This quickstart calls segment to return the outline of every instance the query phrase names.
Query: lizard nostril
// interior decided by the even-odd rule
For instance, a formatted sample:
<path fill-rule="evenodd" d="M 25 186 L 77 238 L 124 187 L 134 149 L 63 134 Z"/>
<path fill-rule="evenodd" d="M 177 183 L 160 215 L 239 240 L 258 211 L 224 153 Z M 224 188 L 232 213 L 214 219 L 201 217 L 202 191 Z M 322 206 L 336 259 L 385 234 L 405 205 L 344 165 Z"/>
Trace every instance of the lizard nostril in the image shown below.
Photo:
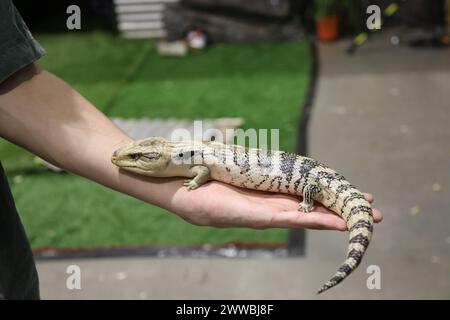
<path fill-rule="evenodd" d="M 119 157 L 119 155 L 116 149 L 112 155 L 112 159 L 117 160 Z"/>
<path fill-rule="evenodd" d="M 117 160 L 118 156 L 117 155 L 117 151 L 115 151 L 111 157 L 111 160 L 114 164 Z"/>

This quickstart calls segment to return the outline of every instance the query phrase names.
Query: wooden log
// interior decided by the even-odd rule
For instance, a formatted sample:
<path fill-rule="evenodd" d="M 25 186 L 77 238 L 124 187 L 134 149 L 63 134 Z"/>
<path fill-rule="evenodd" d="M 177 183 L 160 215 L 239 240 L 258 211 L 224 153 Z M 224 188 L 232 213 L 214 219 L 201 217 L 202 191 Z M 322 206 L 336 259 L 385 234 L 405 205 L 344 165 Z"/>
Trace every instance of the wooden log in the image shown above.
<path fill-rule="evenodd" d="M 223 9 L 228 10 L 232 10 L 245 13 L 261 15 L 269 17 L 282 18 L 288 17 L 291 12 L 291 0 L 217 0 L 182 0 L 182 3 L 189 6 L 203 8 L 209 10 L 218 10 Z"/>
<path fill-rule="evenodd" d="M 163 20 L 167 33 L 167 40 L 171 41 L 178 40 L 186 36 L 186 33 L 193 28 L 197 27 L 205 31 L 211 42 L 247 42 L 270 41 L 285 40 L 299 38 L 303 36 L 303 32 L 301 27 L 295 23 L 275 22 L 269 22 L 263 19 L 240 19 L 236 17 L 228 16 L 197 10 L 181 5 L 172 5 L 167 7 L 163 14 Z"/>

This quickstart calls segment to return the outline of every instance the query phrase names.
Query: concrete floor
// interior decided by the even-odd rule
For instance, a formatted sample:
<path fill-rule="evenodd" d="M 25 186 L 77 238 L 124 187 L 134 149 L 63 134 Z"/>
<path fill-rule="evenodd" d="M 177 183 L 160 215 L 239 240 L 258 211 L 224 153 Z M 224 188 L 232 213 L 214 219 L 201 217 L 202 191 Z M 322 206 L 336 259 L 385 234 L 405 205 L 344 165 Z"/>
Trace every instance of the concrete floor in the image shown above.
<path fill-rule="evenodd" d="M 321 69 L 309 130 L 311 155 L 339 171 L 362 190 L 372 192 L 376 197 L 376 206 L 385 213 L 385 221 L 375 228 L 373 242 L 360 268 L 340 286 L 321 296 L 315 296 L 316 290 L 333 274 L 344 258 L 347 241 L 346 233 L 315 231 L 307 231 L 307 257 L 296 259 L 176 259 L 136 258 L 38 262 L 42 298 L 61 299 L 274 299 L 332 298 L 379 299 L 429 298 L 450 299 L 450 50 L 413 50 L 407 47 L 393 47 L 388 43 L 389 33 L 383 33 L 351 57 L 343 54 L 348 42 L 320 45 Z M 82 273 L 80 290 L 67 290 L 66 285 L 66 268 L 72 264 L 79 265 Z M 381 289 L 369 290 L 366 285 L 367 269 L 371 265 L 378 265 L 381 271 Z"/>

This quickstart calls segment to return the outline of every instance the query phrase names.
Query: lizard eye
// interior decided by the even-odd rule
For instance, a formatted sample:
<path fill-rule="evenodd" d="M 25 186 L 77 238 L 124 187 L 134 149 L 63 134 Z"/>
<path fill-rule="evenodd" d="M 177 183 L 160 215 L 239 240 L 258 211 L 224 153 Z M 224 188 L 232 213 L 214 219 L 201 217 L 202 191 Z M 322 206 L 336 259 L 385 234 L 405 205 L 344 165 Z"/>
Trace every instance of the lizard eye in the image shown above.
<path fill-rule="evenodd" d="M 133 154 L 130 154 L 130 158 L 133 160 L 138 160 L 141 156 L 141 154 L 137 153 Z"/>
<path fill-rule="evenodd" d="M 154 160 L 159 158 L 161 154 L 158 152 L 150 152 L 148 153 L 143 153 L 141 156 L 141 160 L 148 161 Z"/>

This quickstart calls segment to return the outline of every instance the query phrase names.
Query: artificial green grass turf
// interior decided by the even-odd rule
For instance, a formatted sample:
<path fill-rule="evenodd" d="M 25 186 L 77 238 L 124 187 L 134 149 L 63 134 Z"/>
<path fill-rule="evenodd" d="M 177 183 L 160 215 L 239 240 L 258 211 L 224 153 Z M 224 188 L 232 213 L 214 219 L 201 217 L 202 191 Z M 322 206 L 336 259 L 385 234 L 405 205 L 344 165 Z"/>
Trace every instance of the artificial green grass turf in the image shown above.
<path fill-rule="evenodd" d="M 68 32 L 64 34 L 48 35 L 37 35 L 37 39 L 46 49 L 47 53 L 39 62 L 44 68 L 61 77 L 91 101 L 99 110 L 104 110 L 112 96 L 123 86 L 124 79 L 133 67 L 135 62 L 147 49 L 151 45 L 148 41 L 138 40 L 131 41 L 102 32 L 76 34 Z"/>
<path fill-rule="evenodd" d="M 162 58 L 152 51 L 131 82 L 121 92 L 117 100 L 109 111 L 111 116 L 132 117 L 142 117 L 185 118 L 194 119 L 224 117 L 244 117 L 246 128 L 280 129 L 280 149 L 294 151 L 300 112 L 307 86 L 309 65 L 308 46 L 303 42 L 273 44 L 240 44 L 216 45 L 203 52 L 195 53 L 184 59 Z"/>
<path fill-rule="evenodd" d="M 243 117 L 246 122 L 245 128 L 279 128 L 281 149 L 294 151 L 296 128 L 308 81 L 309 61 L 307 45 L 302 42 L 249 45 L 216 45 L 205 51 L 192 54 L 182 59 L 158 57 L 150 42 L 120 39 L 104 33 L 69 35 L 50 35 L 36 36 L 49 53 L 40 62 L 45 68 L 66 80 L 109 116 L 132 117 L 186 118 L 192 119 L 236 116 Z M 287 241 L 287 231 L 279 229 L 260 231 L 244 229 L 218 229 L 192 226 L 164 210 L 106 189 L 82 178 L 66 174 L 55 174 L 44 171 L 33 174 L 21 173 L 21 179 L 13 179 L 12 188 L 20 212 L 33 247 L 53 246 L 57 247 L 126 245 L 139 244 L 175 245 L 207 243 L 222 243 L 236 240 L 254 242 L 278 243 Z M 36 167 L 30 155 L 4 143 L 0 143 L 0 156 L 8 173 L 14 168 L 16 173 L 8 176 L 13 178 L 21 168 Z"/>

